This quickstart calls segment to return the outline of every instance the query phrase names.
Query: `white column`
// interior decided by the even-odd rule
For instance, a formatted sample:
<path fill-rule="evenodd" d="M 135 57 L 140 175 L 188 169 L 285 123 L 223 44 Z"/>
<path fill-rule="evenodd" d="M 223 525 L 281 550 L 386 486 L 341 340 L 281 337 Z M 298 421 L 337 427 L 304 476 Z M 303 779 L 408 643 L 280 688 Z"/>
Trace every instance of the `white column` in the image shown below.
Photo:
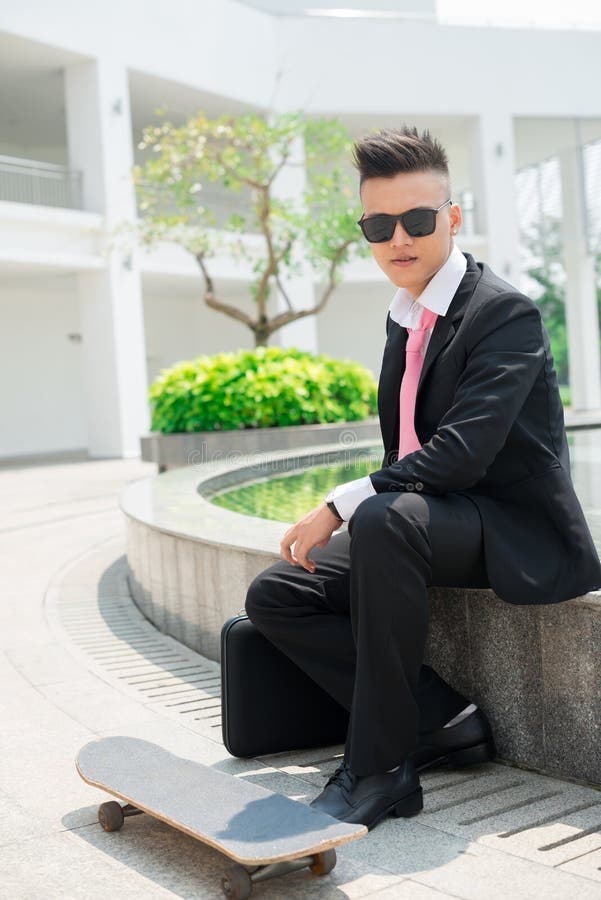
<path fill-rule="evenodd" d="M 581 152 L 574 132 L 574 144 L 560 153 L 562 197 L 562 233 L 563 257 L 566 276 L 566 315 L 571 403 L 573 410 L 591 410 L 601 408 L 601 365 L 599 345 L 599 329 L 595 277 L 595 260 L 587 245 L 586 212 L 583 169 Z"/>
<path fill-rule="evenodd" d="M 101 271 L 78 273 L 79 303 L 84 354 L 84 374 L 88 423 L 88 450 L 91 457 L 130 457 L 140 455 L 139 438 L 149 427 L 143 310 L 140 275 L 135 256 L 114 248 L 107 255 L 106 265 Z M 115 226 L 136 216 L 134 191 L 130 173 L 133 162 L 132 133 L 127 72 L 123 64 L 111 60 L 100 59 L 71 66 L 65 69 L 65 93 L 69 166 L 83 172 L 83 208 L 104 214 L 107 240 Z"/>
<path fill-rule="evenodd" d="M 273 185 L 273 195 L 285 199 L 298 199 L 304 190 L 306 183 L 306 173 L 304 147 L 302 139 L 298 139 L 294 145 L 293 152 L 287 164 L 279 174 Z M 281 280 L 292 309 L 298 310 L 310 308 L 315 304 L 315 293 L 312 268 L 298 253 L 294 260 L 299 266 L 298 273 Z M 316 353 L 318 346 L 316 316 L 307 316 L 292 323 L 277 331 L 273 336 L 272 343 L 285 347 L 295 346 L 301 349 Z M 277 313 L 287 311 L 289 306 L 282 292 L 277 290 Z"/>
<path fill-rule="evenodd" d="M 517 287 L 520 279 L 519 239 L 515 190 L 515 154 L 513 121 L 511 115 L 504 111 L 483 112 L 474 128 L 472 158 L 473 186 L 475 205 L 476 232 L 485 236 L 488 248 L 487 261 L 496 274 Z"/>

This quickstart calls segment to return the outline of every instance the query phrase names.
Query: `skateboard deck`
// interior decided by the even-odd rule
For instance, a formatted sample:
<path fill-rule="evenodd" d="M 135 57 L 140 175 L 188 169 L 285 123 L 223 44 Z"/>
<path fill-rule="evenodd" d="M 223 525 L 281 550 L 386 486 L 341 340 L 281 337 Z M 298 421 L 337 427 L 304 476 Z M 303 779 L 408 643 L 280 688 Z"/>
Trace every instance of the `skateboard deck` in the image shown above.
<path fill-rule="evenodd" d="M 368 834 L 366 826 L 344 823 L 305 804 L 273 792 L 250 781 L 175 755 L 156 745 L 140 739 L 127 737 L 110 737 L 91 741 L 80 750 L 76 762 L 77 771 L 84 781 L 109 793 L 125 802 L 125 808 L 113 801 L 99 806 L 99 820 L 106 831 L 118 830 L 122 826 L 124 817 L 144 812 L 217 849 L 239 865 L 227 872 L 222 880 L 223 891 L 231 898 L 249 897 L 253 882 L 307 866 L 316 874 L 326 874 L 334 867 L 336 859 L 334 847 Z"/>

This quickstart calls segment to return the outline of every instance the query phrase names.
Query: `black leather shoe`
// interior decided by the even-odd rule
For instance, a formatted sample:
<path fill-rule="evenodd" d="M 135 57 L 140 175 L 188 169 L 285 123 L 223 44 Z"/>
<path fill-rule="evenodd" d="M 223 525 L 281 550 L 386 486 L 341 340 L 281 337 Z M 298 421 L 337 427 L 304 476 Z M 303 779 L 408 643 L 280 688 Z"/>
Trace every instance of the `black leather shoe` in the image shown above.
<path fill-rule="evenodd" d="M 342 763 L 328 780 L 322 793 L 311 802 L 310 806 L 344 822 L 365 824 L 370 830 L 388 814 L 398 817 L 406 817 L 414 815 L 423 808 L 422 789 L 412 761 L 408 759 L 393 772 L 363 776 L 353 775 L 346 762 Z"/>
<path fill-rule="evenodd" d="M 491 728 L 486 716 L 478 707 L 475 707 L 461 719 L 461 713 L 457 718 L 457 722 L 433 731 L 419 734 L 417 748 L 413 756 L 416 772 L 443 765 L 462 766 L 488 761 L 494 758 L 496 751 Z"/>

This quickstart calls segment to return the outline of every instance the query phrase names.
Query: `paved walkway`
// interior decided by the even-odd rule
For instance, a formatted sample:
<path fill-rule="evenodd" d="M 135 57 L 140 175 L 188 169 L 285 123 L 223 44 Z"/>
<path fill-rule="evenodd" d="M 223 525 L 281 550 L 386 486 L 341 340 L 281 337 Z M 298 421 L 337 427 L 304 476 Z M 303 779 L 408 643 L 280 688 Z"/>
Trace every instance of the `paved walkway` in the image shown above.
<path fill-rule="evenodd" d="M 0 473 L 2 600 L 0 604 L 0 723 L 0 894 L 12 900 L 46 898 L 98 898 L 113 894 L 122 898 L 219 898 L 223 860 L 215 851 L 145 815 L 128 820 L 122 832 L 106 835 L 96 822 L 97 804 L 106 797 L 80 780 L 73 766 L 78 747 L 99 735 L 126 734 L 156 741 L 170 750 L 309 802 L 337 763 L 338 748 L 243 761 L 230 758 L 220 740 L 218 666 L 155 631 L 130 602 L 124 576 L 124 527 L 117 500 L 121 487 L 130 480 L 154 473 L 154 466 L 137 461 L 105 460 L 3 469 Z M 502 900 L 601 900 L 601 793 L 591 788 L 496 764 L 487 764 L 469 769 L 432 772 L 423 777 L 425 810 L 411 820 L 387 819 L 365 838 L 339 849 L 337 868 L 324 880 L 303 871 L 256 887 L 256 898 L 360 898 Z"/>

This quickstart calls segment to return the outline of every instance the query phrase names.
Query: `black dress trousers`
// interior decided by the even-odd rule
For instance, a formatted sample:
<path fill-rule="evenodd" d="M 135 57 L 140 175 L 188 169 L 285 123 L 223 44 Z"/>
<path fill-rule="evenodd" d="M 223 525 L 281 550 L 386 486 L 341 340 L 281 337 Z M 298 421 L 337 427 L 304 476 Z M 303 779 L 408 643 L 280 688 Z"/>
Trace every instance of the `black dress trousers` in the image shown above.
<path fill-rule="evenodd" d="M 469 703 L 429 667 L 422 664 L 429 620 L 428 586 L 489 587 L 484 558 L 480 515 L 477 506 L 463 494 L 430 495 L 413 492 L 382 492 L 360 502 L 348 524 L 348 530 L 333 535 L 325 548 L 314 548 L 310 555 L 317 565 L 314 574 L 281 559 L 252 580 L 247 593 L 246 610 L 252 622 L 272 642 L 351 713 L 344 757 L 357 776 L 384 772 L 399 764 L 416 749 L 419 731 L 429 731 L 443 726 Z"/>

